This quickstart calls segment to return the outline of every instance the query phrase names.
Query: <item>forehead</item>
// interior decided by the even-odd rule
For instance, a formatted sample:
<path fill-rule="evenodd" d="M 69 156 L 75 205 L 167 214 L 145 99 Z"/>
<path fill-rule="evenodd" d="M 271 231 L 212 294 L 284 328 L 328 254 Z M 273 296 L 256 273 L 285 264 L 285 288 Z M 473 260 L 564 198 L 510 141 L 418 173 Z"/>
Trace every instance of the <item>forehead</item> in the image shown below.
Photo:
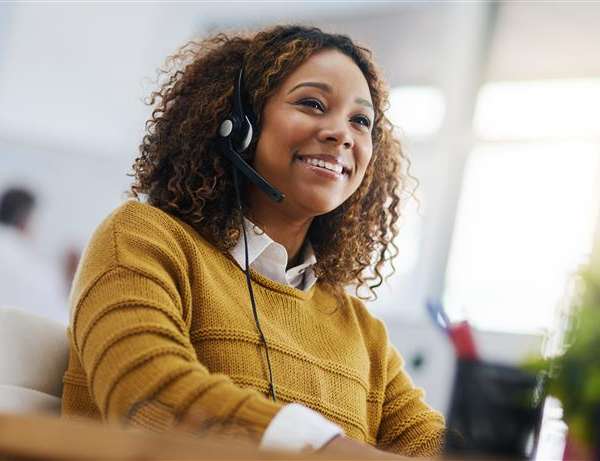
<path fill-rule="evenodd" d="M 283 82 L 281 90 L 286 93 L 300 83 L 307 81 L 325 83 L 332 87 L 334 93 L 354 99 L 361 98 L 371 101 L 371 97 L 368 84 L 362 72 L 355 62 L 348 56 L 337 50 L 322 50 L 312 55 L 292 72 Z"/>

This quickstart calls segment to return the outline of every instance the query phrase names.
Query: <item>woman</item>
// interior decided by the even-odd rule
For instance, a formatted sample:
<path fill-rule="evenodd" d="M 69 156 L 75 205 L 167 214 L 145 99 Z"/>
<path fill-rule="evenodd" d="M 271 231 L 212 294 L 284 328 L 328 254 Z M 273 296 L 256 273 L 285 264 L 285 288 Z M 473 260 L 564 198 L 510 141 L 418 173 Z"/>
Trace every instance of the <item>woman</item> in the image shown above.
<path fill-rule="evenodd" d="M 134 196 L 146 196 L 145 203 L 131 200 L 112 213 L 96 231 L 83 257 L 72 292 L 71 351 L 63 395 L 63 414 L 127 422 L 158 431 L 180 423 L 199 433 L 215 427 L 242 430 L 265 448 L 378 454 L 382 450 L 408 455 L 430 455 L 440 451 L 444 419 L 422 402 L 422 392 L 414 388 L 402 369 L 402 361 L 381 322 L 371 316 L 361 301 L 344 293 L 343 287 L 353 283 L 371 290 L 382 282 L 381 269 L 390 252 L 405 178 L 401 174 L 405 160 L 383 111 L 388 101 L 384 85 L 368 53 L 346 37 L 298 26 L 279 26 L 248 37 L 220 35 L 182 48 L 171 60 L 172 70 L 151 103 L 156 105 L 135 166 Z M 254 131 L 243 157 L 286 198 L 276 203 L 251 181 L 242 181 L 241 214 L 236 206 L 235 169 L 223 150 L 221 138 L 229 133 L 224 122 L 235 108 L 237 86 Z M 245 257 L 243 230 L 248 230 L 250 288 L 244 276 Z"/>

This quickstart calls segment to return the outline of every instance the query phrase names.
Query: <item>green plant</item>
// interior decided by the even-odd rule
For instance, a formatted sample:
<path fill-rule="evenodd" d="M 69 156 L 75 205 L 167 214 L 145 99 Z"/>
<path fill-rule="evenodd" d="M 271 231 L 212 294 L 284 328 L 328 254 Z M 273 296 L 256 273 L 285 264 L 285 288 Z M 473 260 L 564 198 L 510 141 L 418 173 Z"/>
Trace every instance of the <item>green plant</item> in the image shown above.
<path fill-rule="evenodd" d="M 578 293 L 573 302 L 573 314 L 565 335 L 565 352 L 551 359 L 532 363 L 527 368 L 538 371 L 544 369 L 548 371 L 548 393 L 559 399 L 562 403 L 565 420 L 573 437 L 591 449 L 599 446 L 600 427 L 600 268 L 590 265 L 578 274 Z"/>

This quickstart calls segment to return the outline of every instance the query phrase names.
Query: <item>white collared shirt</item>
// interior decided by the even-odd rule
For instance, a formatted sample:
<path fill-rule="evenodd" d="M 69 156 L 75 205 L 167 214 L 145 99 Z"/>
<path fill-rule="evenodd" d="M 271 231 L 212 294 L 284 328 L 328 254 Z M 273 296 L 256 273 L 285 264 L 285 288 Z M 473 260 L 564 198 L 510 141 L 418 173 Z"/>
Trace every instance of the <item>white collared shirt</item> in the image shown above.
<path fill-rule="evenodd" d="M 307 291 L 315 284 L 317 280 L 314 274 L 313 267 L 316 262 L 316 257 L 312 245 L 307 241 L 302 252 L 302 263 L 287 270 L 288 258 L 287 252 L 284 246 L 273 240 L 261 229 L 249 220 L 244 217 L 248 246 L 249 265 L 255 271 L 277 282 Z M 241 267 L 245 267 L 244 239 L 242 235 L 236 245 L 230 250 L 230 254 Z"/>
<path fill-rule="evenodd" d="M 344 433 L 341 427 L 328 420 L 319 413 L 300 404 L 292 403 L 283 407 L 274 417 L 265 431 L 259 447 L 264 450 L 280 450 L 292 452 L 304 452 L 308 450 L 318 450 L 335 437 Z M 248 262 L 250 267 L 257 272 L 275 281 L 307 292 L 317 281 L 313 268 L 316 262 L 316 258 L 312 245 L 307 241 L 304 247 L 301 259 L 302 263 L 287 270 L 288 256 L 284 246 L 274 241 L 261 229 L 244 217 L 244 222 L 248 243 Z M 235 246 L 229 252 L 241 268 L 245 268 L 245 256 L 244 239 L 242 235 Z"/>

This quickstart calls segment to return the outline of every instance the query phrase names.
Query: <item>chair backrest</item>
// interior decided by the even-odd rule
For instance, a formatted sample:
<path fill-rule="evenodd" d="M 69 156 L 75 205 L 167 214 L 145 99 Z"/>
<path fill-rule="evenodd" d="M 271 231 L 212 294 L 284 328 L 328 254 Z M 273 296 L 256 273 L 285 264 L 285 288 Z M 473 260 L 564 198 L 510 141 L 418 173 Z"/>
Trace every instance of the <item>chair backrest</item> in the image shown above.
<path fill-rule="evenodd" d="M 56 412 L 60 410 L 60 400 L 62 392 L 62 377 L 67 367 L 68 357 L 68 343 L 65 326 L 55 321 L 27 312 L 12 308 L 0 307 L 0 411 L 9 412 Z"/>

